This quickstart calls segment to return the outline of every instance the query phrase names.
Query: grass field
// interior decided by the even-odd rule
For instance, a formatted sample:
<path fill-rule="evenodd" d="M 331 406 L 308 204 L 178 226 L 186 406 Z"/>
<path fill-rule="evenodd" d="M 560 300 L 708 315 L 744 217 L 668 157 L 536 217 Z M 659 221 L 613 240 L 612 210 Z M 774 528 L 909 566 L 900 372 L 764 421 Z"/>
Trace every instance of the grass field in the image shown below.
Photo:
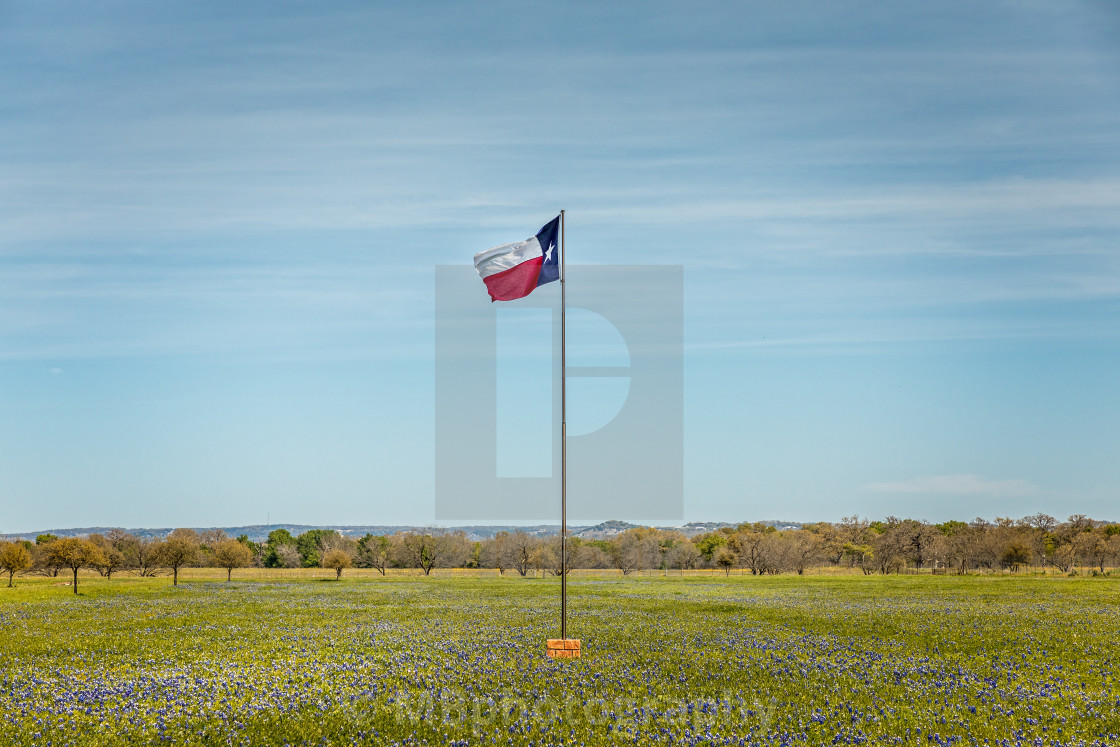
<path fill-rule="evenodd" d="M 336 582 L 313 573 L 225 582 L 200 571 L 173 589 L 168 579 L 82 579 L 78 597 L 59 579 L 20 578 L 15 589 L 0 588 L 0 744 L 166 743 L 171 744 L 753 744 L 1120 745 L 1120 582 L 1115 578 L 908 577 L 580 577 L 570 584 L 570 634 L 583 640 L 583 659 L 556 663 L 543 656 L 544 639 L 557 636 L 557 579 L 355 577 Z"/>

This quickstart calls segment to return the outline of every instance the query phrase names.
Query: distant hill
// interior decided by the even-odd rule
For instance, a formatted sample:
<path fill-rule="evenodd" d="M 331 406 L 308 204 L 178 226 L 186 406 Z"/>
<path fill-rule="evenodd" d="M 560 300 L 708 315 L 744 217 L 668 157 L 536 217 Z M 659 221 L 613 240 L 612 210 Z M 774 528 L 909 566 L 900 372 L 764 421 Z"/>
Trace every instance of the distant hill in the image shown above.
<path fill-rule="evenodd" d="M 190 527 L 199 533 L 217 529 L 232 537 L 237 537 L 244 534 L 253 542 L 263 542 L 273 530 L 283 529 L 295 536 L 314 529 L 334 530 L 345 536 L 360 537 L 366 534 L 389 535 L 402 531 L 432 529 L 428 527 L 404 525 L 310 525 L 280 523 L 276 524 L 211 527 Z M 14 538 L 33 540 L 40 534 L 53 534 L 57 536 L 85 536 L 95 533 L 104 534 L 114 529 L 120 529 L 142 538 L 160 539 L 168 535 L 174 528 L 79 527 L 75 528 L 59 528 L 5 535 Z M 450 528 L 463 530 L 473 539 L 486 539 L 503 530 L 512 531 L 519 529 L 535 535 L 544 535 L 558 532 L 557 526 L 541 526 L 524 527 L 496 526 L 467 526 Z"/>
<path fill-rule="evenodd" d="M 590 527 L 571 530 L 574 535 L 590 539 L 608 539 L 622 532 L 641 526 L 624 521 L 612 520 Z M 687 537 L 691 537 L 710 532 L 726 527 L 733 527 L 738 525 L 724 522 L 690 522 L 680 526 L 658 526 L 658 528 L 680 532 Z M 767 520 L 758 522 L 782 530 L 800 528 L 801 524 L 797 522 Z"/>
<path fill-rule="evenodd" d="M 591 527 L 575 528 L 571 528 L 572 535 L 593 539 L 604 539 L 612 537 L 625 531 L 639 526 L 625 521 L 611 520 Z"/>
<path fill-rule="evenodd" d="M 212 527 L 191 527 L 199 532 L 219 529 L 233 538 L 245 534 L 253 542 L 263 542 L 273 530 L 284 529 L 294 536 L 313 529 L 334 530 L 345 536 L 357 538 L 366 534 L 389 535 L 402 531 L 421 531 L 432 527 L 400 525 L 307 525 L 282 523 L 278 524 Z M 114 529 L 121 529 L 142 538 L 161 539 L 172 531 L 172 527 L 150 528 L 99 527 L 59 528 L 12 534 L 3 536 L 34 541 L 39 534 L 52 534 L 58 536 L 85 536 L 96 533 L 104 534 Z M 491 525 L 476 525 L 449 527 L 449 529 L 463 530 L 471 540 L 487 539 L 502 531 L 522 531 L 535 536 L 556 535 L 560 527 L 554 523 L 529 526 Z M 625 521 L 611 520 L 592 526 L 569 526 L 570 535 L 592 539 L 607 539 L 638 526 Z M 677 531 L 689 537 L 734 525 L 721 522 L 691 522 L 681 526 L 662 526 L 658 528 Z M 766 521 L 762 523 L 782 529 L 798 528 L 801 524 L 793 522 Z"/>

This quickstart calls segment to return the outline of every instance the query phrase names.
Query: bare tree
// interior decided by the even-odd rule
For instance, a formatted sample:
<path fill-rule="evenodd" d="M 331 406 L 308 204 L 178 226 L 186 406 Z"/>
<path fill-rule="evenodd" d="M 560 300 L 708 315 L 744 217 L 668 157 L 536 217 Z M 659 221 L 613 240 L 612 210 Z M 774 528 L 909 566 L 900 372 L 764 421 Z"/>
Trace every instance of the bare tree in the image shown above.
<path fill-rule="evenodd" d="M 675 533 L 668 533 L 652 527 L 638 527 L 622 533 L 618 539 L 619 544 L 622 555 L 628 555 L 628 564 L 635 570 L 659 569 L 663 566 L 665 554 L 678 538 L 684 539 Z"/>
<path fill-rule="evenodd" d="M 586 543 L 579 546 L 572 554 L 572 568 L 596 569 L 610 568 L 612 564 L 609 556 L 598 546 Z"/>
<path fill-rule="evenodd" d="M 375 568 L 384 576 L 386 572 L 386 567 L 391 562 L 392 544 L 387 537 L 368 534 L 357 542 L 357 564 L 361 567 Z"/>
<path fill-rule="evenodd" d="M 129 567 L 133 568 L 142 577 L 153 577 L 160 571 L 160 553 L 162 542 L 148 538 L 142 539 L 133 537 L 122 550 Z"/>
<path fill-rule="evenodd" d="M 657 567 L 660 563 L 660 544 L 656 536 L 652 535 L 649 531 L 642 528 L 636 528 L 620 533 L 611 544 L 611 558 L 615 566 L 625 575 L 652 567 Z"/>
<path fill-rule="evenodd" d="M 1063 573 L 1069 573 L 1077 562 L 1077 556 L 1073 544 L 1061 544 L 1054 549 L 1047 557 L 1050 562 Z"/>
<path fill-rule="evenodd" d="M 981 518 L 978 517 L 969 524 L 969 538 L 966 553 L 972 566 L 976 568 L 996 569 L 999 565 L 1003 549 L 1003 540 L 998 533 L 1006 531 Z"/>
<path fill-rule="evenodd" d="M 224 530 L 216 528 L 210 528 L 197 533 L 197 538 L 199 543 L 205 546 L 212 546 L 226 540 L 231 539 Z"/>
<path fill-rule="evenodd" d="M 851 553 L 847 552 L 844 548 L 849 545 L 859 545 L 865 541 L 864 535 L 869 526 L 869 521 L 856 515 L 843 517 L 836 527 L 838 536 L 836 541 L 840 544 L 841 557 L 848 557 L 850 566 L 855 564 L 856 560 Z"/>
<path fill-rule="evenodd" d="M 799 530 L 782 535 L 785 542 L 786 556 L 791 567 L 800 575 L 804 574 L 805 569 L 820 559 L 824 543 L 819 535 L 803 530 Z"/>
<path fill-rule="evenodd" d="M 287 568 L 297 568 L 301 566 L 302 560 L 299 552 L 295 545 L 287 543 L 276 545 L 275 550 L 276 556 L 280 563 L 280 567 Z"/>
<path fill-rule="evenodd" d="M 1081 561 L 1099 569 L 1099 572 L 1104 573 L 1106 564 L 1109 556 L 1107 540 L 1103 532 L 1093 529 L 1081 532 L 1074 537 L 1072 547 L 1075 554 Z"/>
<path fill-rule="evenodd" d="M 544 572 L 549 572 L 559 576 L 559 547 L 553 547 L 552 543 L 542 541 L 538 541 L 535 545 L 530 556 L 530 563 L 532 568 L 541 572 L 543 577 Z"/>
<path fill-rule="evenodd" d="M 774 531 L 772 527 L 759 524 L 745 524 L 740 526 L 738 531 L 729 538 L 729 548 L 737 555 L 742 566 L 750 569 L 753 576 L 764 572 L 771 560 L 768 556 L 768 551 L 772 549 L 771 545 L 764 541 L 770 533 Z"/>
<path fill-rule="evenodd" d="M 335 550 L 341 550 L 347 553 L 353 560 L 353 556 L 357 551 L 357 542 L 351 538 L 344 535 L 337 531 L 329 531 L 323 533 L 320 538 L 319 543 L 321 551 L 325 554 Z"/>
<path fill-rule="evenodd" d="M 904 567 L 906 563 L 906 554 L 909 549 L 909 533 L 903 521 L 895 517 L 887 517 L 884 523 L 871 526 L 865 533 L 868 542 L 874 549 L 874 556 L 876 568 L 880 573 L 887 574 L 897 571 Z"/>
<path fill-rule="evenodd" d="M 104 535 L 105 539 L 120 551 L 123 551 L 122 544 L 132 539 L 135 539 L 135 536 L 119 528 L 114 528 L 107 531 Z"/>
<path fill-rule="evenodd" d="M 465 534 L 461 531 L 450 531 L 436 530 L 432 532 L 408 532 L 397 535 L 396 554 L 402 565 L 419 568 L 428 576 L 435 567 L 454 566 L 466 553 L 468 544 Z"/>
<path fill-rule="evenodd" d="M 499 531 L 490 539 L 482 544 L 480 556 L 480 567 L 496 568 L 500 575 L 504 575 L 504 570 L 511 566 L 512 554 L 512 535 L 507 531 Z"/>
<path fill-rule="evenodd" d="M 1039 513 L 1025 517 L 1020 520 L 1020 525 L 1048 532 L 1054 529 L 1058 523 L 1054 517 L 1043 513 Z"/>
<path fill-rule="evenodd" d="M 955 567 L 958 574 L 964 575 L 974 562 L 973 548 L 977 543 L 977 537 L 975 531 L 967 525 L 962 529 L 957 529 L 945 537 L 945 558 L 947 567 L 951 569 Z"/>
<path fill-rule="evenodd" d="M 1114 565 L 1120 565 L 1120 532 L 1108 535 L 1107 546 L 1108 557 Z"/>
<path fill-rule="evenodd" d="M 569 573 L 576 565 L 577 561 L 582 554 L 583 542 L 580 537 L 569 537 L 565 543 L 561 542 L 559 535 L 538 540 L 532 555 L 532 563 L 535 568 L 558 576 L 562 573 Z"/>
<path fill-rule="evenodd" d="M 520 576 L 525 577 L 532 566 L 532 555 L 538 543 L 535 539 L 523 531 L 519 530 L 512 534 L 509 540 L 509 562 L 512 567 L 517 570 Z"/>
<path fill-rule="evenodd" d="M 685 541 L 677 544 L 672 547 L 666 557 L 666 562 L 669 567 L 676 568 L 682 572 L 686 569 L 695 567 L 700 561 L 702 557 L 700 552 L 692 542 Z"/>
<path fill-rule="evenodd" d="M 778 574 L 791 569 L 794 565 L 787 539 L 776 532 L 765 533 L 759 548 L 758 570 L 759 574 Z"/>

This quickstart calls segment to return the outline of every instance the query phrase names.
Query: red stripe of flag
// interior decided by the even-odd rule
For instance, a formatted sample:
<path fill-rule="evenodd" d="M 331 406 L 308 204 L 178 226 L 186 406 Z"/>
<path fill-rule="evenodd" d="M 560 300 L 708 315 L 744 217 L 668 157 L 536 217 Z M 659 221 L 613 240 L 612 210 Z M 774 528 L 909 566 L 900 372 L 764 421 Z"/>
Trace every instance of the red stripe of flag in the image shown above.
<path fill-rule="evenodd" d="M 505 301 L 518 299 L 526 296 L 536 288 L 544 257 L 540 256 L 526 261 L 507 270 L 483 278 L 484 282 L 493 301 Z"/>

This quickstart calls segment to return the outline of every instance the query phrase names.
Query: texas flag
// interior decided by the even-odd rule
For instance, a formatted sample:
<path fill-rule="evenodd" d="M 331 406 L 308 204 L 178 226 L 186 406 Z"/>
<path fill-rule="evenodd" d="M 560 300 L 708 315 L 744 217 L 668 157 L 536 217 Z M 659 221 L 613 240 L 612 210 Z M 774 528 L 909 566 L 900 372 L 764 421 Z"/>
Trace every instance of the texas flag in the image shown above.
<path fill-rule="evenodd" d="M 536 235 L 526 240 L 501 245 L 474 255 L 475 268 L 482 278 L 493 301 L 505 301 L 523 298 L 539 286 L 559 279 L 559 257 L 558 238 L 560 217 L 558 216 L 539 230 Z"/>

